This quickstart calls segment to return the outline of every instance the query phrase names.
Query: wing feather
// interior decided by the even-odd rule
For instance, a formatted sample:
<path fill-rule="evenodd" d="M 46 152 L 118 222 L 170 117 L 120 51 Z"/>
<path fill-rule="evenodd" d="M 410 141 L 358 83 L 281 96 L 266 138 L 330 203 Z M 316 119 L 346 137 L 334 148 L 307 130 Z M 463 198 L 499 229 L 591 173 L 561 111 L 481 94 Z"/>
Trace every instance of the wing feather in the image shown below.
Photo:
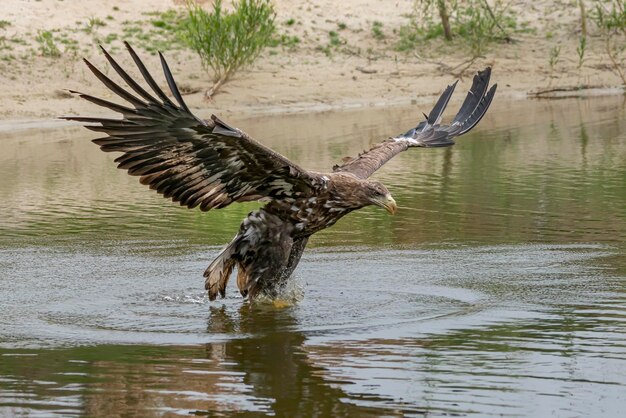
<path fill-rule="evenodd" d="M 158 103 L 157 99 L 156 99 L 137 83 L 112 57 L 105 48 L 100 45 L 100 48 L 105 56 L 105 57 L 112 67 L 116 72 L 126 83 L 130 87 L 137 93 L 149 102 L 152 103 Z"/>
<path fill-rule="evenodd" d="M 192 114 L 183 99 L 163 55 L 159 56 L 167 84 L 177 104 L 172 101 L 160 88 L 130 45 L 126 44 L 127 49 L 151 92 L 142 87 L 115 60 L 103 47 L 105 57 L 117 74 L 137 96 L 124 88 L 107 76 L 85 59 L 86 65 L 103 84 L 129 105 L 122 105 L 82 93 L 75 92 L 83 99 L 121 114 L 122 119 L 76 116 L 64 118 L 94 125 L 85 125 L 88 129 L 109 135 L 92 140 L 105 152 L 117 151 L 123 153 L 114 160 L 120 169 L 127 170 L 129 174 L 139 176 L 141 182 L 164 196 L 191 208 L 199 206 L 203 211 L 226 206 L 235 201 L 246 201 L 264 198 L 277 199 L 288 197 L 294 198 L 312 194 L 321 181 L 317 176 L 302 169 L 292 162 L 214 116 L 208 121 L 203 121 Z"/>
<path fill-rule="evenodd" d="M 174 80 L 173 76 L 165 59 L 161 52 L 158 52 L 159 56 L 162 67 L 170 90 L 179 104 L 179 105 L 185 112 L 190 113 L 191 112 L 184 101 L 176 84 Z"/>
<path fill-rule="evenodd" d="M 116 94 L 122 98 L 135 106 L 135 108 L 147 108 L 147 104 L 133 95 L 113 81 L 105 75 L 86 59 L 83 59 L 84 62 L 93 74 L 108 88 Z"/>
<path fill-rule="evenodd" d="M 139 57 L 129 43 L 125 41 L 124 44 L 143 77 L 146 82 L 149 86 L 159 97 L 163 103 L 164 106 L 175 108 L 175 106 L 164 92 L 160 88 L 154 80 L 149 72 Z"/>
<path fill-rule="evenodd" d="M 440 119 L 452 95 L 457 83 L 447 86 L 434 107 L 424 121 L 405 133 L 377 144 L 369 150 L 362 153 L 356 158 L 346 158 L 344 164 L 334 166 L 333 170 L 337 172 L 349 172 L 360 178 L 366 179 L 388 161 L 396 155 L 410 147 L 446 147 L 454 144 L 453 138 L 463 135 L 475 127 L 486 113 L 495 95 L 497 83 L 487 90 L 492 70 L 488 68 L 474 76 L 472 85 L 465 99 L 451 124 L 447 125 L 440 125 Z"/>

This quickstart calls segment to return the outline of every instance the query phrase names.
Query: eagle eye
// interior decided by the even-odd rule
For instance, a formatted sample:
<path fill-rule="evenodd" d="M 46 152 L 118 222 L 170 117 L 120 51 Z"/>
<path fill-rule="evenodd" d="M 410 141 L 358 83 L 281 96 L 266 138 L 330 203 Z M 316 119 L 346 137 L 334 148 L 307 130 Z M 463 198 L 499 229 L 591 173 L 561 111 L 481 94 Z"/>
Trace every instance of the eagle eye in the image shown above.
<path fill-rule="evenodd" d="M 377 195 L 381 196 L 385 196 L 386 194 L 385 190 L 381 187 L 377 185 L 377 186 L 374 187 L 374 191 L 376 194 Z"/>

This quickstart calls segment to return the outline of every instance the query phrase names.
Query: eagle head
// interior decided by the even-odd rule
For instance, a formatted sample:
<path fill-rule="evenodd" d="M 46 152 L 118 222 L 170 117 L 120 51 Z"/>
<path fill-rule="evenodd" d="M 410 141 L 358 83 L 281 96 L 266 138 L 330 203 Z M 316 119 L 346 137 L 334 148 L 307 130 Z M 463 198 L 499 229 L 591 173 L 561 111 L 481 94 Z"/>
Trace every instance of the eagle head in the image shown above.
<path fill-rule="evenodd" d="M 331 183 L 332 204 L 347 209 L 353 210 L 362 208 L 369 205 L 375 205 L 386 209 L 389 213 L 394 214 L 397 210 L 397 206 L 395 201 L 386 187 L 381 183 L 377 181 L 363 180 L 350 173 L 337 172 L 330 175 Z"/>
<path fill-rule="evenodd" d="M 375 181 L 366 181 L 364 191 L 367 199 L 369 203 L 379 206 L 387 210 L 390 214 L 394 214 L 397 210 L 397 205 L 395 201 L 386 187 L 382 183 Z"/>

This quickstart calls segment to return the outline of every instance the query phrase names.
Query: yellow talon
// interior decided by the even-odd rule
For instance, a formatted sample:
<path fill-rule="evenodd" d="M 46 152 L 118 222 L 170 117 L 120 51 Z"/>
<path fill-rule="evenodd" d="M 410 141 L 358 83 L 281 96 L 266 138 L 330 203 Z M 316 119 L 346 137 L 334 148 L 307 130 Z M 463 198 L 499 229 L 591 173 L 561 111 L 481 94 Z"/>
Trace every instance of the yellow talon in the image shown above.
<path fill-rule="evenodd" d="M 273 302 L 274 307 L 280 309 L 292 306 L 293 303 L 289 301 L 280 299 L 274 299 Z"/>

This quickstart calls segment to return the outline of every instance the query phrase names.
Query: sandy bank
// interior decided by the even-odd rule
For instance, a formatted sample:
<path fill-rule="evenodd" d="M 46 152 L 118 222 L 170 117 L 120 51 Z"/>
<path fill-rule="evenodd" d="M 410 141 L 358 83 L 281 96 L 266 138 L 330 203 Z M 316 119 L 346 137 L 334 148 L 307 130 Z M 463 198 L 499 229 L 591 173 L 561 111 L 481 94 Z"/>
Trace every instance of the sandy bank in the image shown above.
<path fill-rule="evenodd" d="M 388 106 L 431 101 L 455 77 L 439 63 L 453 67 L 464 62 L 468 56 L 459 51 L 438 50 L 435 43 L 416 53 L 401 53 L 394 50 L 398 28 L 406 24 L 413 7 L 413 1 L 361 0 L 346 2 L 323 0 L 309 2 L 276 0 L 277 20 L 280 32 L 297 37 L 301 41 L 293 48 L 268 49 L 253 66 L 233 79 L 211 103 L 204 100 L 202 91 L 209 85 L 207 76 L 194 53 L 179 49 L 165 52 L 178 81 L 186 90 L 194 93 L 185 95 L 186 102 L 202 117 L 214 112 L 222 114 L 247 114 L 325 110 L 369 106 Z M 0 18 L 11 23 L 0 32 L 9 48 L 0 49 L 0 120 L 15 121 L 4 125 L 4 129 L 28 126 L 28 121 L 50 118 L 66 114 L 98 113 L 102 111 L 66 94 L 63 89 L 75 89 L 106 97 L 111 96 L 95 79 L 79 59 L 84 56 L 111 74 L 96 46 L 100 42 L 105 44 L 123 64 L 131 65 L 121 46 L 123 34 L 129 34 L 129 24 L 149 35 L 153 13 L 181 7 L 171 0 L 128 1 L 116 0 L 91 0 L 80 2 L 53 0 L 4 0 Z M 599 39 L 590 38 L 585 64 L 579 69 L 575 51 L 578 42 L 576 9 L 564 2 L 536 2 L 531 6 L 522 1 L 510 3 L 519 19 L 534 29 L 531 33 L 515 34 L 516 43 L 495 46 L 472 64 L 471 71 L 491 65 L 499 87 L 499 98 L 524 98 L 528 92 L 548 88 L 587 85 L 597 87 L 591 94 L 616 92 L 621 81 L 611 70 Z M 52 31 L 62 55 L 57 58 L 43 57 L 35 38 L 40 31 Z M 329 31 L 337 31 L 343 44 L 328 54 L 321 49 L 328 45 Z M 549 65 L 550 49 L 560 44 L 561 56 L 553 71 Z M 144 50 L 145 64 L 158 75 L 158 59 Z M 376 38 L 372 33 L 373 21 L 380 22 L 384 38 Z M 459 88 L 466 89 L 471 79 L 469 70 L 462 79 Z M 89 24 L 96 21 L 104 22 L 104 26 Z M 290 19 L 296 20 L 294 25 L 285 24 Z"/>

